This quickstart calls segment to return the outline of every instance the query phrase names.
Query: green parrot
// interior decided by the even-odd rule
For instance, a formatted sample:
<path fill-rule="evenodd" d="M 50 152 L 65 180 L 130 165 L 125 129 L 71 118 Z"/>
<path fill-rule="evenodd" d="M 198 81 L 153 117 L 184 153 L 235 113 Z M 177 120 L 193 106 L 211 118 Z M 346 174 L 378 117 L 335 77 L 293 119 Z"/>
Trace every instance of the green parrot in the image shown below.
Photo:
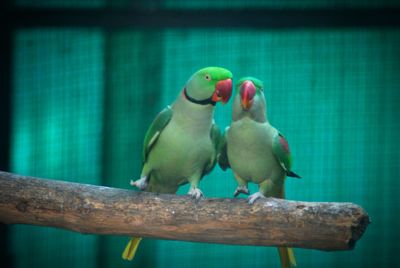
<path fill-rule="evenodd" d="M 237 82 L 236 87 L 236 95 L 234 99 L 233 107 L 232 122 L 230 126 L 226 128 L 224 138 L 221 142 L 221 152 L 218 157 L 218 161 L 222 169 L 231 167 L 238 185 L 234 193 L 235 197 L 241 193 L 250 194 L 247 185 L 249 181 L 259 185 L 259 191 L 249 196 L 248 203 L 251 205 L 258 199 L 262 197 L 269 197 L 284 198 L 284 181 L 286 176 L 301 178 L 291 170 L 291 158 L 288 143 L 282 134 L 269 123 L 266 113 L 266 103 L 263 91 L 263 83 L 258 79 L 251 77 L 244 77 Z M 282 267 L 288 267 L 295 266 L 296 262 L 291 248 L 279 247 L 279 251 Z"/>
<path fill-rule="evenodd" d="M 217 102 L 227 103 L 232 93 L 232 74 L 229 70 L 218 67 L 206 67 L 193 74 L 187 82 L 173 104 L 161 111 L 152 123 L 145 136 L 142 157 L 143 166 L 140 180 L 131 181 L 131 185 L 145 191 L 160 193 L 175 193 L 182 184 L 190 183 L 190 188 L 188 194 L 195 199 L 199 199 L 204 195 L 198 186 L 201 178 L 213 169 L 217 161 L 217 156 L 221 134 L 213 119 L 214 108 Z M 122 255 L 123 259 L 132 260 L 134 256 L 141 238 L 131 238 Z"/>

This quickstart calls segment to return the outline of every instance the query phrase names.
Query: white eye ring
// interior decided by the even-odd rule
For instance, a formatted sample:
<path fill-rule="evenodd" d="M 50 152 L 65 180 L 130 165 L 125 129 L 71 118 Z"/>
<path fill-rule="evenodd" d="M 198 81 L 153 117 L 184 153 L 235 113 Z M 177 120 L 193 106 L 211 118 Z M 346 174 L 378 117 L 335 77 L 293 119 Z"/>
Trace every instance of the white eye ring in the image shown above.
<path fill-rule="evenodd" d="M 208 74 L 206 74 L 205 77 L 206 80 L 209 81 L 211 80 L 211 76 Z"/>

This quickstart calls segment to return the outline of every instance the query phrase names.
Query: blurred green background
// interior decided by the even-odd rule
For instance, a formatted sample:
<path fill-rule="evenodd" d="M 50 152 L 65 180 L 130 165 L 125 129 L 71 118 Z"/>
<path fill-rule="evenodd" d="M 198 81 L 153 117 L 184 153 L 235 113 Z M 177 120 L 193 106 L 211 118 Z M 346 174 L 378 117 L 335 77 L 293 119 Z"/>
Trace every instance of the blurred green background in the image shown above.
<path fill-rule="evenodd" d="M 252 74 L 264 81 L 270 122 L 284 133 L 290 143 L 294 161 L 294 169 L 304 179 L 287 181 L 287 198 L 296 200 L 354 202 L 364 207 L 372 219 L 372 223 L 353 251 L 329 252 L 300 249 L 295 250 L 299 267 L 388 267 L 395 263 L 399 249 L 400 203 L 400 142 L 400 124 L 400 29 L 392 28 L 246 29 L 203 28 L 121 29 L 105 30 L 101 28 L 47 27 L 43 28 L 19 28 L 13 33 L 10 171 L 26 175 L 131 189 L 128 180 L 139 178 L 141 168 L 141 149 L 145 131 L 157 113 L 175 99 L 186 80 L 199 68 L 216 65 L 231 69 L 235 79 Z M 183 267 L 280 267 L 276 248 L 221 245 L 147 239 L 143 241 L 134 262 L 123 261 L 120 256 L 128 237 L 85 235 L 57 229 L 19 225 L 9 228 L 9 249 L 14 267 Z M 395 1 L 213 1 L 117 1 L 15 0 L 16 7 L 55 8 L 92 8 L 137 6 L 143 8 L 189 9 L 215 9 L 249 7 L 300 8 L 348 6 L 353 7 L 383 7 L 393 5 Z M 218 167 L 199 184 L 206 197 L 231 197 L 236 187 L 231 171 L 224 172 Z M 215 118 L 221 129 L 230 124 L 231 102 L 224 106 L 217 106 Z M 178 194 L 185 194 L 188 187 L 182 187 Z"/>

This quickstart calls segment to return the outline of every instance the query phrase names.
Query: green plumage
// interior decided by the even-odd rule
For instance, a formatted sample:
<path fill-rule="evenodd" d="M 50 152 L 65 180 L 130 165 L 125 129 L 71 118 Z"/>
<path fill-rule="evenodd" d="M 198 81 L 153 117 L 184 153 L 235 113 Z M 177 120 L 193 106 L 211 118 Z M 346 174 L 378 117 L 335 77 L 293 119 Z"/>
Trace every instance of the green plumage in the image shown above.
<path fill-rule="evenodd" d="M 219 141 L 221 137 L 219 129 L 214 122 L 213 117 L 215 103 L 219 101 L 227 102 L 231 96 L 232 86 L 231 80 L 232 76 L 231 72 L 225 69 L 217 67 L 207 67 L 196 72 L 186 83 L 174 103 L 163 110 L 159 113 L 149 128 L 144 139 L 142 158 L 143 165 L 140 179 L 136 181 L 131 181 L 131 185 L 135 186 L 142 190 L 160 193 L 175 193 L 181 184 L 190 183 L 190 189 L 188 194 L 197 200 L 203 195 L 198 186 L 201 179 L 213 169 L 216 163 Z M 140 239 L 132 237 L 121 257 L 128 260 L 133 259 Z"/>
<path fill-rule="evenodd" d="M 218 161 L 222 169 L 231 167 L 235 176 L 238 186 L 234 194 L 235 197 L 241 193 L 250 194 L 247 185 L 249 182 L 256 183 L 259 187 L 259 191 L 248 198 L 248 203 L 253 204 L 258 198 L 265 197 L 271 197 L 284 198 L 284 182 L 286 175 L 295 176 L 299 177 L 291 171 L 291 157 L 289 147 L 285 138 L 269 122 L 266 113 L 266 103 L 263 91 L 263 85 L 260 80 L 250 77 L 246 77 L 238 80 L 233 106 L 232 123 L 226 130 L 220 147 L 221 151 Z M 292 250 L 288 248 L 279 248 L 279 253 L 281 257 L 281 263 L 283 267 L 289 267 L 295 264 L 295 260 Z"/>
<path fill-rule="evenodd" d="M 210 165 L 207 166 L 204 170 L 202 176 L 209 174 L 213 169 L 217 163 L 217 159 L 219 154 L 219 149 L 222 138 L 222 135 L 218 126 L 218 125 L 213 122 L 211 129 L 210 136 L 215 153 L 213 156 L 213 158 Z"/>
<path fill-rule="evenodd" d="M 189 102 L 181 96 L 171 107 L 171 117 L 167 125 L 163 128 L 158 130 L 150 140 L 156 140 L 152 143 L 149 143 L 148 148 L 149 153 L 147 159 L 144 164 L 141 177 L 147 177 L 148 185 L 145 190 L 147 191 L 163 193 L 175 193 L 180 185 L 187 183 L 191 183 L 191 189 L 198 189 L 198 185 L 202 176 L 215 165 L 216 153 L 216 146 L 211 138 L 212 126 L 213 106 L 201 106 Z"/>
<path fill-rule="evenodd" d="M 291 169 L 292 163 L 290 152 L 286 150 L 282 143 L 282 141 L 287 142 L 281 133 L 276 133 L 273 138 L 272 147 L 273 152 L 280 164 L 282 168 L 286 171 Z"/>
<path fill-rule="evenodd" d="M 166 108 L 159 113 L 150 126 L 145 136 L 143 147 L 142 160 L 142 164 L 145 164 L 147 160 L 148 155 L 151 150 L 153 145 L 156 143 L 159 136 L 162 131 L 169 122 L 171 120 L 173 112 L 170 106 L 167 106 Z"/>
<path fill-rule="evenodd" d="M 146 134 L 143 149 L 143 167 L 140 180 L 131 183 L 142 190 L 163 193 L 175 193 L 180 185 L 187 183 L 191 183 L 190 194 L 198 199 L 202 194 L 198 188 L 199 180 L 211 171 L 216 163 L 219 140 L 221 136 L 219 129 L 213 122 L 214 107 L 211 100 L 209 104 L 203 104 L 204 100 L 212 99 L 218 89 L 219 81 L 230 81 L 232 75 L 228 70 L 217 67 L 209 67 L 200 70 L 191 77 L 184 87 L 186 95 L 181 93 L 172 105 L 165 108 L 154 120 Z"/>
<path fill-rule="evenodd" d="M 221 142 L 220 149 L 221 151 L 218 157 L 218 162 L 223 170 L 231 166 L 239 185 L 239 192 L 247 192 L 247 183 L 252 182 L 259 185 L 259 192 L 248 200 L 252 203 L 261 196 L 283 197 L 283 185 L 286 175 L 298 177 L 291 169 L 291 156 L 288 144 L 286 140 L 281 133 L 269 123 L 266 113 L 266 103 L 263 91 L 263 84 L 260 80 L 250 77 L 246 77 L 238 80 L 233 106 L 232 125 L 225 130 L 224 138 Z M 243 108 L 244 97 L 243 84 L 250 82 L 251 90 L 246 91 L 253 91 L 252 97 L 249 101 L 251 104 L 250 108 Z"/>

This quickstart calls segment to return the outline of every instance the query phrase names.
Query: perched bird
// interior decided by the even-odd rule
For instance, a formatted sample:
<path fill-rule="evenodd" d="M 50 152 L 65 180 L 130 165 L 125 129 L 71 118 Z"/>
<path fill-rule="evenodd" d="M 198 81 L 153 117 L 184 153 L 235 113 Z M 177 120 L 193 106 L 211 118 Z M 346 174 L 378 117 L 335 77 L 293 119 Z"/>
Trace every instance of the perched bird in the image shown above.
<path fill-rule="evenodd" d="M 200 70 L 192 75 L 173 104 L 161 111 L 152 123 L 145 136 L 142 158 L 143 165 L 140 179 L 136 181 L 131 181 L 131 185 L 145 191 L 161 193 L 175 193 L 182 184 L 190 183 L 190 188 L 188 194 L 197 200 L 204 195 L 198 186 L 202 177 L 210 172 L 215 167 L 217 156 L 217 150 L 221 136 L 219 129 L 213 119 L 214 108 L 217 102 L 225 103 L 230 99 L 232 92 L 232 73 L 226 69 L 218 67 L 208 67 Z M 141 238 L 131 238 L 122 255 L 123 259 L 132 260 Z"/>
<path fill-rule="evenodd" d="M 236 94 L 234 100 L 233 107 L 232 122 L 225 132 L 224 138 L 221 142 L 221 153 L 218 157 L 219 164 L 224 170 L 230 166 L 239 185 L 234 193 L 235 197 L 241 193 L 249 194 L 248 182 L 256 183 L 259 187 L 259 191 L 249 196 L 248 203 L 253 204 L 258 198 L 265 197 L 271 197 L 284 198 L 284 181 L 286 176 L 301 178 L 291 170 L 291 158 L 288 143 L 281 133 L 269 123 L 266 112 L 266 103 L 263 91 L 263 83 L 258 79 L 251 77 L 245 77 L 238 81 L 236 87 Z M 292 249 L 282 247 L 278 248 L 281 259 L 282 267 L 286 267 L 295 266 L 296 264 Z"/>

